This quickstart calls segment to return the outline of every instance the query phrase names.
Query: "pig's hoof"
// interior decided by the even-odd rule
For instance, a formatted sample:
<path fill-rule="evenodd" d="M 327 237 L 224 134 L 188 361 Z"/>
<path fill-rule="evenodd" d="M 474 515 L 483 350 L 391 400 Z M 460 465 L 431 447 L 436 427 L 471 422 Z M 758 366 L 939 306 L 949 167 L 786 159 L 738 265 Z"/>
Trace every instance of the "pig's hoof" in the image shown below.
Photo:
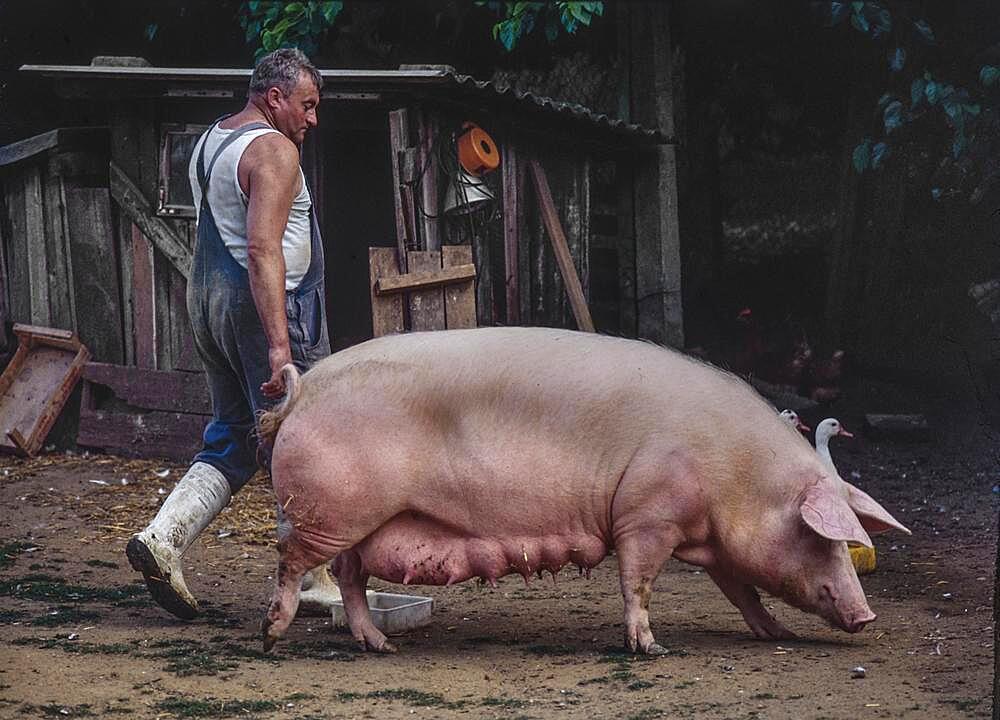
<path fill-rule="evenodd" d="M 385 654 L 394 654 L 398 652 L 396 646 L 391 643 L 387 640 L 384 640 L 380 646 L 381 647 L 376 648 L 377 652 Z"/>
<path fill-rule="evenodd" d="M 669 654 L 669 650 L 663 646 L 659 644 L 654 642 L 649 647 L 644 650 L 645 654 L 653 656 L 661 656 Z"/>

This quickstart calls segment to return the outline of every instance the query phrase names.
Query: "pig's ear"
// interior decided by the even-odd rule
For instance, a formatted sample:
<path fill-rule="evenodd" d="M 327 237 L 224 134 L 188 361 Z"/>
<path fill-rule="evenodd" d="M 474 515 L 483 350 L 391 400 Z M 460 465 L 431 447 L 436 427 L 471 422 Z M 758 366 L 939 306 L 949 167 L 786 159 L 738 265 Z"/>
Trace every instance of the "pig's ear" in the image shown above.
<path fill-rule="evenodd" d="M 896 529 L 909 535 L 911 531 L 900 523 L 877 502 L 866 493 L 849 483 L 844 481 L 848 491 L 848 503 L 859 518 L 862 525 L 868 533 L 877 534 Z"/>
<path fill-rule="evenodd" d="M 843 498 L 830 488 L 823 485 L 814 485 L 808 489 L 800 505 L 800 515 L 807 525 L 824 538 L 836 541 L 843 541 L 868 547 L 874 547 L 871 540 L 852 509 Z"/>

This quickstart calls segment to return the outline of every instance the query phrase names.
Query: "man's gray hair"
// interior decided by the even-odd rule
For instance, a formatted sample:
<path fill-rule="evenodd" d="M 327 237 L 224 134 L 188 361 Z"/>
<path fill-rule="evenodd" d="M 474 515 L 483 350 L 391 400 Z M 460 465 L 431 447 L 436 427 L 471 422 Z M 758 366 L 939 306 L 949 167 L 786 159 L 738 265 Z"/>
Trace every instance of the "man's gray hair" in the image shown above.
<path fill-rule="evenodd" d="M 249 87 L 249 94 L 264 95 L 270 87 L 278 87 L 285 96 L 291 95 L 298 83 L 302 72 L 306 72 L 316 85 L 317 90 L 322 89 L 323 81 L 319 72 L 303 52 L 296 48 L 281 48 L 262 57 L 258 62 L 251 76 Z"/>

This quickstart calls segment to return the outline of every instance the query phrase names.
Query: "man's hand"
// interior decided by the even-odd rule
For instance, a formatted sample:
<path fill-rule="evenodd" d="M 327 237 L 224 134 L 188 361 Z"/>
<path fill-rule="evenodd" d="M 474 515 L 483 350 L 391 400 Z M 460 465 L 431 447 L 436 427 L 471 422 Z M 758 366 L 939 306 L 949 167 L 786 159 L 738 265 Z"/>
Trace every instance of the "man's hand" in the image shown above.
<path fill-rule="evenodd" d="M 269 365 L 271 369 L 271 378 L 262 384 L 260 389 L 264 396 L 269 399 L 276 399 L 282 397 L 286 391 L 282 373 L 282 369 L 284 365 L 292 363 L 292 359 L 289 347 L 287 345 L 282 348 L 270 348 L 268 353 Z"/>

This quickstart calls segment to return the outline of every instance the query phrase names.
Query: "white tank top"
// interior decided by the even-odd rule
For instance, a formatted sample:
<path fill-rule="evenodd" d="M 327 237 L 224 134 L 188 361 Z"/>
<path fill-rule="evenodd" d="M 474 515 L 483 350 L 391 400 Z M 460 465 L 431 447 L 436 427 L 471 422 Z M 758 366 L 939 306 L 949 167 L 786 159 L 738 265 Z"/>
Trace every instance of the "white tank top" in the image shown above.
<path fill-rule="evenodd" d="M 208 200 L 222 240 L 232 256 L 243 268 L 247 269 L 247 216 L 248 198 L 239 185 L 238 166 L 243 153 L 253 140 L 267 133 L 279 131 L 269 128 L 248 131 L 224 149 L 214 167 L 208 193 Z M 294 199 L 282 240 L 282 245 L 286 268 L 285 290 L 295 290 L 308 270 L 311 258 L 311 199 L 300 167 L 301 188 Z M 200 138 L 194 149 L 189 165 L 189 175 L 196 211 L 200 214 L 201 190 L 198 180 L 197 163 L 202 144 L 205 144 L 205 171 L 219 146 L 233 131 L 215 126 Z"/>

